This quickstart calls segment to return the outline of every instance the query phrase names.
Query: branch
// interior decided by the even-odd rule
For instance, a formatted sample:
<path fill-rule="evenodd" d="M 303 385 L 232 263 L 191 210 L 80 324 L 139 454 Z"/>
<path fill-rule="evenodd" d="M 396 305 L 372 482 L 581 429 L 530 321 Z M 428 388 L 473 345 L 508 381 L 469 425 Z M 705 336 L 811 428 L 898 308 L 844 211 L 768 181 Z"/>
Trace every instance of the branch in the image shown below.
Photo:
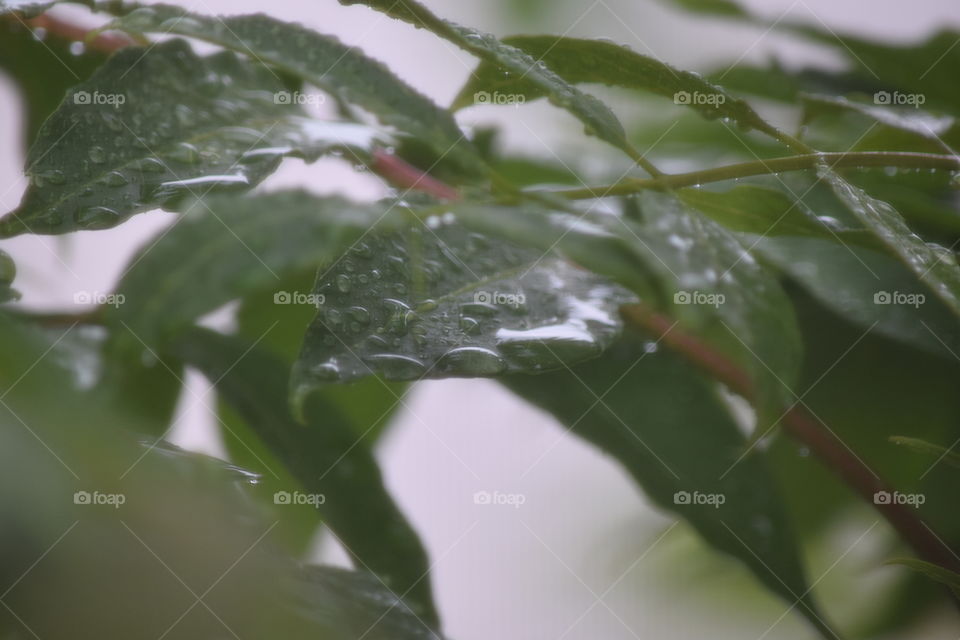
<path fill-rule="evenodd" d="M 892 488 L 879 478 L 825 426 L 800 404 L 794 404 L 782 420 L 784 431 L 808 448 L 828 468 L 877 510 L 921 558 L 956 572 L 960 571 L 960 561 L 954 553 L 917 515 L 909 506 L 898 504 L 876 504 L 874 494 L 878 492 L 892 492 Z M 621 306 L 621 314 L 628 324 L 652 334 L 666 345 L 681 354 L 712 377 L 750 401 L 755 400 L 755 391 L 749 376 L 726 357 L 699 339 L 676 328 L 671 320 L 641 304 Z"/>
<path fill-rule="evenodd" d="M 611 185 L 552 191 L 548 193 L 572 199 L 585 199 L 632 194 L 647 189 L 674 189 L 733 179 L 791 171 L 814 169 L 825 163 L 832 168 L 859 168 L 882 167 L 960 171 L 960 156 L 904 152 L 824 152 L 790 156 L 742 163 L 686 173 L 666 175 L 656 178 L 630 178 Z"/>

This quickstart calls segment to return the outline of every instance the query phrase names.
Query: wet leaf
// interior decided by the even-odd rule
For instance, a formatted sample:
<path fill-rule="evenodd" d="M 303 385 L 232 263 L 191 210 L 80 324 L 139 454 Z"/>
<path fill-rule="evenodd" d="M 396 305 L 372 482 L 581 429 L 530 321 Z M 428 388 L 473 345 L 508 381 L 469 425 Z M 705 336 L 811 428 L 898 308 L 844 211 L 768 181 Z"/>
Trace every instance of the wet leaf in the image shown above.
<path fill-rule="evenodd" d="M 606 215 L 587 221 L 572 215 L 527 209 L 522 215 L 508 208 L 464 205 L 455 209 L 465 225 L 486 233 L 502 235 L 545 249 L 554 245 L 561 255 L 566 255 L 584 267 L 604 275 L 635 291 L 647 305 L 665 311 L 685 328 L 733 359 L 747 372 L 757 391 L 759 407 L 766 422 L 775 420 L 793 397 L 791 388 L 799 367 L 801 348 L 791 305 L 772 272 L 759 264 L 734 235 L 716 223 L 682 204 L 675 196 L 647 192 L 639 196 L 640 221 Z"/>
<path fill-rule="evenodd" d="M 709 119 L 727 118 L 745 129 L 767 129 L 771 128 L 746 102 L 729 94 L 721 87 L 711 83 L 695 73 L 676 69 L 660 61 L 607 41 L 543 36 L 514 36 L 503 39 L 503 43 L 523 51 L 533 59 L 544 63 L 570 84 L 593 83 L 642 90 L 672 99 L 676 104 L 687 106 Z M 516 72 L 505 75 L 495 63 L 483 62 L 454 101 L 454 108 L 460 108 L 475 103 L 474 96 L 479 92 L 505 95 L 523 95 L 528 100 L 551 94 L 529 74 Z"/>
<path fill-rule="evenodd" d="M 450 114 L 398 78 L 385 65 L 366 56 L 357 48 L 345 45 L 334 37 L 318 33 L 295 23 L 283 22 L 262 14 L 227 17 L 209 17 L 191 13 L 171 5 L 155 4 L 136 9 L 112 23 L 113 27 L 135 32 L 174 33 L 207 41 L 230 49 L 288 73 L 375 114 L 380 121 L 420 140 L 476 176 L 485 175 L 484 165 Z"/>
<path fill-rule="evenodd" d="M 559 107 L 568 111 L 584 123 L 586 133 L 593 135 L 623 150 L 635 159 L 640 155 L 629 143 L 622 125 L 610 108 L 597 98 L 576 88 L 546 62 L 485 32 L 441 19 L 413 0 L 340 0 L 344 4 L 364 4 L 393 17 L 430 30 L 481 59 L 481 70 L 487 66 L 489 75 L 521 77 Z M 494 103 L 496 86 L 478 85 L 470 94 L 469 102 L 473 104 Z M 503 96 L 512 103 L 517 103 L 517 93 Z M 487 92 L 477 96 L 473 92 Z"/>
<path fill-rule="evenodd" d="M 788 196 L 782 190 L 750 185 L 742 185 L 723 192 L 709 191 L 701 189 L 679 189 L 677 194 L 682 202 L 698 210 L 731 231 L 755 234 L 762 236 L 795 236 L 821 238 L 860 245 L 877 246 L 871 236 L 859 230 L 851 229 L 836 219 L 828 216 L 817 216 L 806 204 Z"/>
<path fill-rule="evenodd" d="M 76 87 L 44 125 L 26 160 L 31 183 L 20 206 L 0 221 L 0 236 L 24 233 L 64 233 L 80 229 L 100 229 L 114 226 L 135 213 L 172 204 L 191 196 L 201 196 L 214 189 L 248 190 L 276 169 L 283 156 L 296 155 L 311 160 L 334 148 L 369 146 L 374 138 L 372 131 L 359 125 L 310 121 L 298 104 L 276 103 L 285 90 L 276 76 L 227 52 L 204 58 L 197 57 L 183 40 L 171 40 L 146 50 L 130 48 L 118 52 L 86 82 Z"/>
<path fill-rule="evenodd" d="M 321 628 L 341 634 L 336 638 L 366 638 L 370 640 L 442 640 L 441 636 L 434 631 L 411 609 L 376 577 L 365 571 L 349 571 L 334 567 L 309 566 L 304 569 L 301 603 L 304 616 L 317 622 Z"/>
<path fill-rule="evenodd" d="M 836 243 L 825 239 L 746 236 L 743 241 L 764 261 L 776 266 L 825 306 L 863 330 L 870 329 L 889 338 L 949 359 L 955 358 L 950 352 L 960 353 L 960 328 L 950 310 L 934 296 L 928 295 L 925 288 L 907 268 L 885 252 L 871 250 L 849 243 Z"/>
<path fill-rule="evenodd" d="M 427 378 L 495 376 L 507 372 L 546 370 L 599 355 L 620 331 L 617 304 L 632 299 L 624 290 L 558 257 L 468 232 L 448 215 L 428 219 L 425 226 L 394 235 L 368 235 L 330 267 L 322 269 L 313 292 L 320 302 L 317 316 L 307 332 L 293 379 L 295 398 L 320 384 L 351 381 L 378 372 L 391 381 Z"/>
<path fill-rule="evenodd" d="M 825 166 L 819 170 L 820 177 L 826 181 L 858 220 L 868 229 L 914 273 L 918 279 L 929 287 L 955 314 L 960 315 L 960 272 L 955 255 L 949 249 L 923 240 L 910 229 L 899 212 L 886 202 L 873 198 L 863 190 L 851 184 Z"/>
<path fill-rule="evenodd" d="M 177 339 L 172 350 L 186 362 L 204 373 L 276 457 L 282 461 L 306 493 L 285 494 L 319 496 L 316 509 L 358 565 L 376 574 L 397 593 L 402 594 L 413 612 L 433 627 L 437 626 L 437 613 L 430 594 L 429 564 L 419 540 L 384 488 L 378 466 L 363 439 L 362 431 L 376 425 L 356 425 L 323 394 L 313 394 L 304 401 L 302 425 L 291 415 L 288 403 L 287 368 L 283 361 L 257 349 L 255 344 L 203 329 L 193 329 Z"/>
<path fill-rule="evenodd" d="M 117 329 L 117 345 L 136 350 L 155 345 L 178 330 L 190 325 L 199 317 L 234 299 L 279 281 L 280 274 L 300 271 L 332 260 L 363 234 L 378 225 L 388 229 L 398 224 L 400 211 L 384 204 L 356 205 L 339 198 L 319 198 L 301 191 L 287 191 L 249 197 L 219 196 L 195 203 L 173 228 L 164 232 L 135 258 L 118 286 L 125 303 L 109 310 L 108 322 Z"/>
<path fill-rule="evenodd" d="M 504 379 L 506 385 L 522 397 L 555 416 L 561 424 L 617 460 L 657 506 L 685 518 L 709 545 L 742 561 L 766 587 L 789 602 L 827 638 L 834 638 L 812 600 L 800 558 L 800 553 L 775 484 L 761 452 L 744 456 L 746 441 L 719 398 L 717 388 L 678 357 L 649 343 L 642 344 L 634 337 L 620 341 L 599 358 L 564 370 L 537 376 L 511 376 Z"/>

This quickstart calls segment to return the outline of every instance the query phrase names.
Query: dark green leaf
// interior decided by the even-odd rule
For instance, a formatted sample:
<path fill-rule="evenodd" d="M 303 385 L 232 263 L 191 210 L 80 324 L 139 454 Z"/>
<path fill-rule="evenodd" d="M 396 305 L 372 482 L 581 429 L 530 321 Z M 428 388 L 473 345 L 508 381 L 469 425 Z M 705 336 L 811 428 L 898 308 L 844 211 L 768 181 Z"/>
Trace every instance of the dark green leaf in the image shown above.
<path fill-rule="evenodd" d="M 112 227 L 135 213 L 167 205 L 188 196 L 201 196 L 214 188 L 247 190 L 272 172 L 286 154 L 312 159 L 334 147 L 371 145 L 372 131 L 358 125 L 310 121 L 300 106 L 276 99 L 286 90 L 274 75 L 227 52 L 202 59 L 193 54 L 184 40 L 173 40 L 145 50 L 131 48 L 122 50 L 88 80 L 74 89 L 43 127 L 28 156 L 27 170 L 32 182 L 19 208 L 0 221 L 0 235 L 8 236 L 26 232 L 56 233 Z"/>
<path fill-rule="evenodd" d="M 800 603 L 798 609 L 826 638 L 834 637 L 813 604 L 795 541 L 773 480 L 760 454 L 743 456 L 746 441 L 717 395 L 717 389 L 679 358 L 652 345 L 638 345 L 632 338 L 609 349 L 602 357 L 565 370 L 537 376 L 510 376 L 504 383 L 521 396 L 554 415 L 564 426 L 618 460 L 657 505 L 685 518 L 710 545 L 733 556 L 745 564 L 767 588 L 792 603 Z"/>
<path fill-rule="evenodd" d="M 628 142 L 622 125 L 608 106 L 593 96 L 579 91 L 549 64 L 516 47 L 499 40 L 490 34 L 441 19 L 413 0 L 340 0 L 344 4 L 364 4 L 418 27 L 424 27 L 478 57 L 498 75 L 507 74 L 523 78 L 558 106 L 568 111 L 583 122 L 587 132 L 619 148 L 636 160 L 640 154 Z M 493 87 L 482 86 L 473 91 L 487 91 L 486 100 L 470 91 L 471 102 L 482 103 L 494 100 Z M 519 96 L 513 95 L 505 98 L 516 100 Z"/>
<path fill-rule="evenodd" d="M 359 49 L 345 45 L 332 36 L 323 35 L 294 23 L 283 22 L 262 14 L 230 17 L 208 17 L 192 13 L 171 5 L 156 4 L 136 9 L 111 24 L 115 27 L 136 32 L 174 33 L 207 41 L 231 49 L 288 73 L 375 114 L 383 123 L 397 128 L 400 132 L 414 136 L 476 175 L 484 175 L 484 166 L 450 114 L 398 78 L 383 64 L 365 56 Z"/>
<path fill-rule="evenodd" d="M 351 381 L 377 372 L 394 381 L 425 378 L 493 376 L 506 372 L 545 370 L 598 355 L 620 332 L 617 304 L 631 300 L 627 292 L 560 258 L 467 231 L 450 219 L 433 217 L 422 227 L 397 234 L 369 236 L 331 267 L 322 270 L 313 292 L 320 309 L 307 333 L 293 379 L 295 397 L 323 383 Z"/>
<path fill-rule="evenodd" d="M 137 350 L 142 348 L 141 342 L 151 346 L 178 329 L 190 325 L 197 318 L 231 300 L 279 281 L 280 274 L 294 272 L 332 260 L 368 230 L 378 225 L 394 229 L 401 218 L 399 209 L 388 215 L 392 207 L 386 204 L 356 205 L 338 198 L 321 199 L 301 191 L 287 191 L 241 198 L 223 195 L 195 203 L 179 222 L 138 255 L 122 280 L 119 289 L 124 296 L 124 304 L 110 310 L 108 320 L 120 333 L 120 341 Z"/>
<path fill-rule="evenodd" d="M 960 268 L 954 255 L 950 250 L 935 244 L 926 242 L 912 232 L 899 212 L 886 202 L 873 198 L 861 189 L 851 184 L 825 166 L 819 170 L 821 178 L 827 182 L 858 220 L 880 240 L 891 251 L 956 314 L 960 316 Z"/>
<path fill-rule="evenodd" d="M 850 244 L 831 242 L 823 239 L 751 236 L 744 239 L 763 260 L 776 266 L 798 283 L 822 304 L 862 329 L 872 329 L 890 338 L 952 360 L 951 350 L 960 354 L 960 328 L 950 310 L 936 298 L 927 295 L 923 286 L 910 271 L 887 254 Z"/>
<path fill-rule="evenodd" d="M 415 613 L 435 627 L 438 617 L 431 598 L 426 555 L 417 537 L 395 505 L 383 486 L 378 466 L 355 426 L 323 394 L 312 394 L 302 404 L 303 424 L 295 421 L 288 407 L 287 368 L 282 361 L 256 349 L 255 345 L 208 330 L 195 329 L 179 337 L 172 349 L 179 357 L 205 374 L 278 459 L 282 461 L 308 494 L 288 493 L 281 502 L 294 502 L 290 496 L 304 495 L 316 497 L 320 514 L 359 565 L 375 573 L 410 605 Z"/>
<path fill-rule="evenodd" d="M 746 129 L 770 130 L 770 126 L 745 102 L 730 95 L 722 88 L 707 81 L 697 74 L 675 69 L 664 63 L 611 42 L 547 36 L 514 36 L 504 39 L 505 44 L 523 51 L 533 59 L 542 62 L 570 84 L 595 83 L 642 90 L 673 99 L 676 104 L 688 106 L 710 119 L 726 118 Z M 536 82 L 534 75 L 516 71 L 506 76 L 496 63 L 484 62 L 455 99 L 454 108 L 476 103 L 475 97 L 478 93 L 510 95 L 523 95 L 528 100 L 551 94 L 548 87 Z"/>

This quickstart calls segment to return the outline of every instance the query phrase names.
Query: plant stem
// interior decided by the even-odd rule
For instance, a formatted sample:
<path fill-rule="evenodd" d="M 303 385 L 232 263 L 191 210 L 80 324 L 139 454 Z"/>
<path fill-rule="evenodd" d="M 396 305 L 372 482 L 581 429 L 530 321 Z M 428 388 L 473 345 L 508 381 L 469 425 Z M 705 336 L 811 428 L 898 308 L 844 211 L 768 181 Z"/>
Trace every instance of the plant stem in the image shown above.
<path fill-rule="evenodd" d="M 784 431 L 805 446 L 829 469 L 877 510 L 921 558 L 956 572 L 960 571 L 960 558 L 918 516 L 909 506 L 898 504 L 877 504 L 873 496 L 878 492 L 892 493 L 892 489 L 860 460 L 834 433 L 798 403 L 791 407 L 782 420 Z M 673 321 L 641 304 L 621 306 L 621 314 L 628 324 L 651 334 L 736 393 L 751 401 L 755 399 L 754 387 L 748 375 L 726 357 L 696 337 L 676 328 Z"/>
<path fill-rule="evenodd" d="M 814 169 L 823 164 L 836 168 L 855 168 L 885 167 L 960 171 L 960 156 L 902 152 L 824 152 L 805 154 L 753 161 L 679 174 L 671 174 L 653 178 L 630 178 L 611 185 L 552 191 L 550 193 L 572 199 L 589 199 L 605 196 L 629 195 L 645 189 L 672 189 L 753 176 L 792 171 Z"/>

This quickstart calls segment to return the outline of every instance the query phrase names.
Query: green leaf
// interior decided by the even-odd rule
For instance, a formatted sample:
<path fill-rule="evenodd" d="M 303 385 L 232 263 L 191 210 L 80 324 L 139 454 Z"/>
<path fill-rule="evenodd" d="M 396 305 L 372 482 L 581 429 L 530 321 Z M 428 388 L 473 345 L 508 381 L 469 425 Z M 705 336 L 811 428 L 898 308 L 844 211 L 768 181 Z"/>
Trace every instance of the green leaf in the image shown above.
<path fill-rule="evenodd" d="M 864 103 L 837 97 L 817 95 L 804 95 L 803 100 L 804 113 L 803 121 L 806 125 L 831 116 L 840 121 L 823 135 L 831 137 L 833 145 L 838 149 L 854 151 L 912 151 L 945 154 L 960 146 L 960 127 L 954 117 L 934 114 L 916 108 L 906 109 Z M 849 130 L 850 140 L 839 138 L 837 134 Z M 860 126 L 851 126 L 851 120 L 863 122 Z"/>
<path fill-rule="evenodd" d="M 376 577 L 364 571 L 350 571 L 333 567 L 307 566 L 303 573 L 303 595 L 300 599 L 304 616 L 317 622 L 321 629 L 341 634 L 335 637 L 353 640 L 359 638 L 374 640 L 442 640 L 441 636 L 427 626 L 422 619 Z"/>
<path fill-rule="evenodd" d="M 721 192 L 710 191 L 703 189 L 679 189 L 677 194 L 682 202 L 698 210 L 731 231 L 777 237 L 784 236 L 795 236 L 820 238 L 871 246 L 876 245 L 872 237 L 860 231 L 847 228 L 831 217 L 818 217 L 807 205 L 788 196 L 782 190 L 752 185 L 743 185 Z"/>
<path fill-rule="evenodd" d="M 913 558 L 895 558 L 888 563 L 902 565 L 948 587 L 953 592 L 956 597 L 960 597 L 960 575 L 949 570 L 934 564 Z"/>
<path fill-rule="evenodd" d="M 627 292 L 560 258 L 469 232 L 448 216 L 429 218 L 424 226 L 398 234 L 368 236 L 333 265 L 322 270 L 313 291 L 318 304 L 318 315 L 308 330 L 293 379 L 294 397 L 325 383 L 350 381 L 379 372 L 392 381 L 427 378 L 492 376 L 511 371 L 536 371 L 554 368 L 598 355 L 621 331 L 616 306 L 631 299 Z"/>
<path fill-rule="evenodd" d="M 287 368 L 283 362 L 257 349 L 254 344 L 204 329 L 193 329 L 180 337 L 172 347 L 173 352 L 185 362 L 203 372 L 256 433 L 277 458 L 281 460 L 309 495 L 320 496 L 317 507 L 324 520 L 359 565 L 375 573 L 398 594 L 406 598 L 413 612 L 436 627 L 437 615 L 430 594 L 427 558 L 416 534 L 410 527 L 384 488 L 378 466 L 355 426 L 323 394 L 314 394 L 304 399 L 302 425 L 295 421 L 288 407 Z"/>
<path fill-rule="evenodd" d="M 921 439 L 901 436 L 891 436 L 889 439 L 892 443 L 904 446 L 916 452 L 936 456 L 938 460 L 942 460 L 948 464 L 955 467 L 960 467 L 960 454 L 953 452 L 951 447 L 950 449 L 925 441 Z"/>
<path fill-rule="evenodd" d="M 294 272 L 332 260 L 366 232 L 374 227 L 395 228 L 401 219 L 399 211 L 386 204 L 357 205 L 338 198 L 319 198 L 301 191 L 287 191 L 249 197 L 217 196 L 193 204 L 173 228 L 164 232 L 135 258 L 118 287 L 125 303 L 109 310 L 107 321 L 119 330 L 118 343 L 137 350 L 156 344 L 203 315 L 236 298 L 278 282 L 281 274 Z"/>
<path fill-rule="evenodd" d="M 960 316 L 960 268 L 954 255 L 949 249 L 927 242 L 912 232 L 899 212 L 886 202 L 873 198 L 863 190 L 851 184 L 824 165 L 819 171 L 820 177 L 832 187 L 838 198 L 845 203 L 854 216 L 890 250 L 956 314 Z"/>
<path fill-rule="evenodd" d="M 678 70 L 660 61 L 607 41 L 543 36 L 513 36 L 502 40 L 505 44 L 523 51 L 533 59 L 544 63 L 570 84 L 595 83 L 645 91 L 670 98 L 677 104 L 689 106 L 708 119 L 725 118 L 746 129 L 770 130 L 770 126 L 744 101 L 731 96 L 721 87 L 711 83 L 694 73 Z M 522 95 L 531 100 L 551 93 L 530 74 L 516 72 L 505 75 L 496 63 L 483 62 L 454 101 L 454 109 L 475 103 L 475 96 L 479 91 L 489 94 Z"/>
<path fill-rule="evenodd" d="M 871 329 L 889 338 L 952 360 L 951 351 L 960 353 L 960 328 L 950 310 L 936 298 L 925 295 L 925 289 L 902 264 L 887 254 L 850 244 L 810 238 L 768 237 L 748 236 L 743 239 L 766 262 L 775 265 L 825 306 L 862 329 Z"/>
<path fill-rule="evenodd" d="M 58 106 L 69 88 L 85 80 L 107 59 L 107 55 L 95 49 L 85 48 L 80 55 L 70 49 L 75 43 L 49 32 L 42 40 L 21 21 L 9 18 L 0 22 L 3 35 L 0 39 L 0 68 L 14 80 L 21 95 L 27 120 L 23 143 L 28 148 L 35 139 L 43 122 Z"/>
<path fill-rule="evenodd" d="M 748 373 L 756 391 L 758 404 L 765 421 L 776 419 L 793 396 L 790 390 L 800 362 L 800 343 L 790 303 L 772 273 L 756 262 L 739 240 L 721 226 L 684 205 L 672 195 L 647 192 L 638 197 L 641 221 L 611 216 L 596 217 L 588 222 L 581 217 L 532 209 L 521 212 L 509 208 L 465 205 L 454 208 L 464 224 L 481 232 L 498 235 L 545 249 L 553 247 L 583 267 L 604 275 L 637 293 L 648 306 L 659 308 L 738 363 Z"/>
<path fill-rule="evenodd" d="M 721 402 L 717 389 L 682 360 L 652 344 L 640 345 L 632 338 L 618 343 L 599 358 L 564 370 L 537 376 L 509 376 L 503 382 L 519 395 L 555 416 L 561 424 L 617 460 L 657 505 L 686 519 L 708 544 L 742 561 L 768 589 L 790 602 L 827 638 L 834 637 L 813 604 L 794 538 L 774 482 L 761 453 L 743 457 L 745 439 Z"/>
<path fill-rule="evenodd" d="M 488 64 L 496 75 L 508 74 L 523 78 L 558 106 L 568 111 L 584 123 L 587 132 L 624 151 L 635 160 L 641 157 L 628 141 L 622 125 L 609 107 L 598 99 L 577 89 L 550 65 L 521 49 L 498 39 L 490 34 L 441 19 L 413 0 L 341 0 L 342 4 L 364 4 L 417 27 L 425 27 L 481 59 L 481 69 Z M 492 91 L 485 86 L 477 90 Z"/>
<path fill-rule="evenodd" d="M 193 54 L 184 40 L 173 40 L 146 50 L 124 48 L 86 82 L 77 87 L 45 123 L 27 158 L 30 186 L 19 208 L 0 221 L 0 235 L 8 236 L 26 232 L 55 233 L 112 227 L 135 213 L 175 203 L 188 196 L 200 196 L 213 189 L 248 189 L 275 170 L 283 156 L 296 155 L 311 160 L 334 148 L 369 146 L 373 139 L 370 130 L 357 125 L 309 121 L 298 104 L 276 104 L 284 85 L 266 70 L 226 52 L 202 59 Z"/>
<path fill-rule="evenodd" d="M 190 13 L 179 7 L 161 4 L 139 8 L 111 23 L 111 27 L 136 32 L 174 33 L 199 39 L 234 50 L 299 78 L 372 113 L 383 123 L 394 127 L 402 133 L 416 137 L 476 176 L 483 176 L 486 171 L 483 163 L 450 114 L 395 76 L 385 65 L 366 56 L 357 48 L 344 45 L 334 37 L 320 34 L 295 23 L 283 22 L 262 14 L 228 17 L 209 17 Z"/>

